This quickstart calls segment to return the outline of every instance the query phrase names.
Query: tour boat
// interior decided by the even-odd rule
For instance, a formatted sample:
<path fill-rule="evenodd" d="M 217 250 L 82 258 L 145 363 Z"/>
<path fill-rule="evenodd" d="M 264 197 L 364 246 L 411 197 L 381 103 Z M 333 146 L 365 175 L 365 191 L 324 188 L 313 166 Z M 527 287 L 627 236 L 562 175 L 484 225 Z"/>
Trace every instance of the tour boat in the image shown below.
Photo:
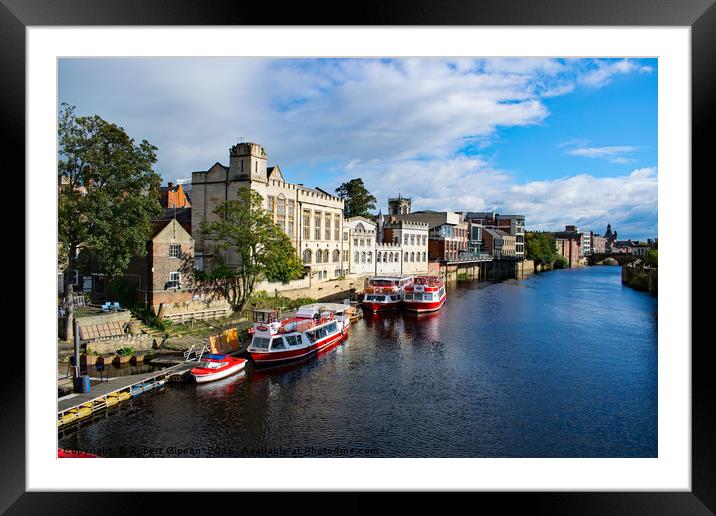
<path fill-rule="evenodd" d="M 444 282 L 440 276 L 416 276 L 412 284 L 405 287 L 404 292 L 403 305 L 404 309 L 419 313 L 435 311 L 440 309 L 446 301 L 446 292 Z"/>
<path fill-rule="evenodd" d="M 274 364 L 303 358 L 336 345 L 345 339 L 350 327 L 350 316 L 346 311 L 350 305 L 335 303 L 316 303 L 301 306 L 293 317 L 281 320 L 272 317 L 270 322 L 266 322 L 266 317 L 254 322 L 251 342 L 247 351 L 257 365 Z"/>
<path fill-rule="evenodd" d="M 362 305 L 365 308 L 374 312 L 397 309 L 401 306 L 404 288 L 413 281 L 412 276 L 377 276 L 367 278 Z"/>
<path fill-rule="evenodd" d="M 190 373 L 197 383 L 204 383 L 221 379 L 231 375 L 240 371 L 245 367 L 247 360 L 242 358 L 235 358 L 227 355 L 219 354 L 211 354 L 203 357 L 197 366 L 191 369 Z"/>

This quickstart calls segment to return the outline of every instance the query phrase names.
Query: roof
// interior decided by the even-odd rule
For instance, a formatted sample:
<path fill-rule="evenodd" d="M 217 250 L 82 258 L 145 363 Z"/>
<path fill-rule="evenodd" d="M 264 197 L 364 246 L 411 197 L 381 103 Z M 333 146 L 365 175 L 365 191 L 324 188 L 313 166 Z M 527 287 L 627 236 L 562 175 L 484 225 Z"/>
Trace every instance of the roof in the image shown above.
<path fill-rule="evenodd" d="M 152 230 L 151 239 L 155 238 L 171 221 L 173 219 L 166 219 L 164 220 L 155 220 L 151 221 L 152 226 Z"/>
<path fill-rule="evenodd" d="M 497 229 L 487 228 L 483 228 L 483 231 L 486 232 L 494 237 L 499 237 L 503 238 L 506 237 L 510 237 L 515 238 L 511 235 L 501 230 Z"/>

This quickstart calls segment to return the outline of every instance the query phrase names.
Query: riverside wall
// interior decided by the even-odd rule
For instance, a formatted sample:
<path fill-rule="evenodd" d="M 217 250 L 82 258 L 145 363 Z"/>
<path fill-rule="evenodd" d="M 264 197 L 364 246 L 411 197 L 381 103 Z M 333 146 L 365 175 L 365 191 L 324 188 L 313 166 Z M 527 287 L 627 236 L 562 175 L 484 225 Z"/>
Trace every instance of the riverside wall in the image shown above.
<path fill-rule="evenodd" d="M 649 269 L 638 267 L 623 266 L 622 268 L 621 275 L 622 283 L 636 290 L 645 291 L 655 294 L 658 294 L 658 269 Z"/>

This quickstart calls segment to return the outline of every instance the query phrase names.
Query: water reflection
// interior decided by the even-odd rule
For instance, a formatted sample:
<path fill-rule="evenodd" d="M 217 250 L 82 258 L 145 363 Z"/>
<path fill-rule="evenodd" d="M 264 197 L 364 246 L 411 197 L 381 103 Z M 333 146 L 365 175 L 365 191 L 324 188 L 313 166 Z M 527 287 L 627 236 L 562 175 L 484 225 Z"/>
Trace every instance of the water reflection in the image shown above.
<path fill-rule="evenodd" d="M 621 286 L 618 268 L 594 267 L 586 269 L 559 271 L 501 283 L 462 283 L 449 291 L 448 301 L 440 312 L 425 314 L 399 313 L 369 314 L 353 325 L 348 341 L 304 361 L 259 369 L 250 364 L 241 374 L 207 385 L 170 385 L 162 392 L 133 398 L 130 409 L 60 439 L 63 447 L 85 449 L 102 443 L 189 446 L 200 440 L 207 446 L 201 456 L 273 456 L 272 447 L 334 450 L 327 456 L 343 456 L 346 448 L 379 450 L 379 457 L 654 457 L 657 452 L 657 377 L 656 298 Z"/>

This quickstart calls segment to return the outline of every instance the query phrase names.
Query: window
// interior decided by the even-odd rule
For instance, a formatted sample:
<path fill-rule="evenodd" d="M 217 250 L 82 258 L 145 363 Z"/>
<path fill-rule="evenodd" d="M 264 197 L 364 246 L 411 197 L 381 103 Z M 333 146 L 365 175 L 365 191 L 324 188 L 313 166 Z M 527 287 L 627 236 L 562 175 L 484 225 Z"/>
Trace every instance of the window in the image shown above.
<path fill-rule="evenodd" d="M 329 213 L 325 213 L 325 240 L 331 240 L 331 214 Z"/>
<path fill-rule="evenodd" d="M 276 217 L 276 223 L 281 229 L 285 234 L 286 230 L 286 200 L 284 196 L 280 195 L 277 200 Z"/>
<path fill-rule="evenodd" d="M 286 345 L 285 344 L 282 337 L 274 337 L 272 341 L 271 348 L 273 350 L 286 349 Z"/>
<path fill-rule="evenodd" d="M 408 245 L 409 239 L 408 235 L 406 235 L 408 234 L 404 235 L 404 245 Z"/>
<path fill-rule="evenodd" d="M 368 252 L 367 255 L 367 261 L 368 263 L 372 263 L 372 252 Z"/>
<path fill-rule="evenodd" d="M 295 201 L 289 199 L 287 202 L 288 207 L 287 212 L 287 234 L 292 240 L 294 236 L 294 226 L 295 222 L 294 218 L 295 206 Z"/>
<path fill-rule="evenodd" d="M 408 262 L 409 257 L 409 253 L 406 251 L 404 254 L 404 261 L 407 262 Z"/>
<path fill-rule="evenodd" d="M 366 240 L 366 244 L 367 246 L 371 246 L 371 239 L 369 238 L 367 239 Z"/>
<path fill-rule="evenodd" d="M 254 349 L 264 350 L 268 350 L 270 344 L 270 340 L 269 338 L 259 337 L 254 337 L 250 346 Z"/>
<path fill-rule="evenodd" d="M 353 244 L 356 248 L 358 245 L 358 238 L 354 238 L 353 240 Z"/>
<path fill-rule="evenodd" d="M 320 240 L 321 238 L 321 226 L 322 216 L 321 212 L 315 212 L 314 219 L 314 239 L 316 240 Z"/>
<path fill-rule="evenodd" d="M 376 262 L 381 262 L 381 252 L 377 252 L 376 255 Z"/>
<path fill-rule="evenodd" d="M 410 237 L 410 241 L 411 245 L 415 245 L 415 235 L 411 235 Z"/>
<path fill-rule="evenodd" d="M 306 240 L 310 239 L 310 219 L 311 217 L 310 210 L 304 210 L 303 213 L 303 238 Z"/>
<path fill-rule="evenodd" d="M 360 246 L 364 246 L 365 245 L 364 243 L 364 239 L 360 239 Z"/>
<path fill-rule="evenodd" d="M 273 217 L 275 205 L 275 197 L 273 196 L 268 196 L 267 199 L 267 208 L 268 214 L 272 216 L 273 219 Z"/>
<path fill-rule="evenodd" d="M 360 255 L 358 251 L 355 251 L 354 254 L 354 262 L 357 263 L 359 262 L 359 259 Z"/>
<path fill-rule="evenodd" d="M 316 263 L 319 264 L 323 262 L 323 254 L 322 250 L 318 249 L 316 253 Z"/>
<path fill-rule="evenodd" d="M 299 335 L 289 335 L 284 337 L 289 347 L 294 347 L 298 346 L 302 344 L 301 336 Z"/>
<path fill-rule="evenodd" d="M 366 254 L 367 253 L 363 252 L 361 254 L 361 261 L 362 263 L 366 263 Z"/>
<path fill-rule="evenodd" d="M 415 260 L 415 253 L 413 252 L 411 252 L 410 258 L 410 262 L 414 262 Z"/>
<path fill-rule="evenodd" d="M 340 251 L 336 249 L 333 253 L 333 262 L 336 263 L 340 261 Z"/>
<path fill-rule="evenodd" d="M 340 239 L 340 215 L 335 215 L 334 218 L 334 240 L 339 241 Z"/>
<path fill-rule="evenodd" d="M 171 272 L 169 275 L 169 281 L 166 288 L 171 289 L 176 288 L 180 288 L 181 274 L 178 272 Z"/>
<path fill-rule="evenodd" d="M 306 249 L 303 253 L 303 263 L 306 264 L 311 264 L 312 260 L 312 253 L 310 249 Z"/>

